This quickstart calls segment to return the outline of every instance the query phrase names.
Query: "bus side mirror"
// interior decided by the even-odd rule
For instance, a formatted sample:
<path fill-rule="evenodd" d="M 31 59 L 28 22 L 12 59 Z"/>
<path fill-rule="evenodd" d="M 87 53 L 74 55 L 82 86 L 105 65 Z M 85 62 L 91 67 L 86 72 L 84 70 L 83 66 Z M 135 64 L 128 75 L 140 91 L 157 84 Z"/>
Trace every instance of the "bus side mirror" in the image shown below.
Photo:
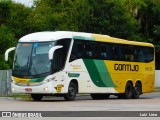
<path fill-rule="evenodd" d="M 7 49 L 5 53 L 5 61 L 8 61 L 8 57 L 10 52 L 16 49 L 14 48 L 16 47 L 12 47 L 12 48 Z"/>
<path fill-rule="evenodd" d="M 53 55 L 56 50 L 62 48 L 64 46 L 56 46 L 52 47 L 49 51 L 49 60 L 52 60 L 53 59 Z"/>

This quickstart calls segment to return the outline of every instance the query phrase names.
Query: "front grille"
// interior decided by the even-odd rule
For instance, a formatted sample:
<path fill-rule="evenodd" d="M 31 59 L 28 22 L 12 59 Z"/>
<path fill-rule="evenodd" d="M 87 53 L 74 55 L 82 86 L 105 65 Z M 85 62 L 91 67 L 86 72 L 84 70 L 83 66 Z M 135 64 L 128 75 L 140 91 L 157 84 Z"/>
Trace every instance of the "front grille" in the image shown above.
<path fill-rule="evenodd" d="M 43 84 L 41 83 L 15 83 L 15 85 L 22 86 L 39 86 Z"/>

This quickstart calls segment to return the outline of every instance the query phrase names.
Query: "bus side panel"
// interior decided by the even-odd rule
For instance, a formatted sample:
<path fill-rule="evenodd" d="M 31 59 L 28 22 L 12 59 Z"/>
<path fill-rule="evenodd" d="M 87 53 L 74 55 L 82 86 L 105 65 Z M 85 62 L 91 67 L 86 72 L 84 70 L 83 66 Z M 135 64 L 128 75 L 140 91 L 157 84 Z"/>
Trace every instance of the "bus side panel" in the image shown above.
<path fill-rule="evenodd" d="M 131 62 L 117 61 L 101 60 L 83 59 L 78 59 L 69 63 L 69 67 L 67 71 L 69 71 L 68 75 L 70 75 L 68 79 L 73 80 L 71 79 L 75 79 L 78 81 L 79 93 L 124 93 L 125 91 L 125 87 L 127 82 L 130 81 L 133 83 L 133 88 L 138 80 L 142 83 L 142 91 L 143 93 L 148 92 L 152 92 L 154 89 L 154 62 L 146 63 Z M 73 76 L 77 74 L 79 74 L 79 76 Z"/>
<path fill-rule="evenodd" d="M 112 79 L 116 85 L 115 90 L 119 92 L 120 93 L 124 93 L 125 89 L 125 86 L 128 81 L 131 81 L 133 83 L 133 87 L 134 87 L 136 82 L 139 81 L 142 83 L 142 91 L 143 93 L 147 92 L 151 92 L 154 91 L 154 62 L 146 63 L 129 62 L 113 61 L 107 61 L 106 59 L 105 63 L 108 68 L 110 74 Z"/>
<path fill-rule="evenodd" d="M 78 81 L 79 93 L 117 93 L 113 87 L 114 86 L 115 88 L 113 81 L 109 81 L 107 82 L 106 78 L 109 77 L 105 74 L 109 74 L 108 71 L 104 71 L 106 66 L 105 65 L 103 60 L 91 60 L 89 59 L 85 60 L 80 59 L 70 62 L 69 66 L 71 66 L 68 69 L 69 73 L 75 74 L 79 74 L 79 77 L 72 77 L 72 76 L 68 79 L 76 79 Z"/>
<path fill-rule="evenodd" d="M 143 83 L 142 90 L 143 93 L 148 92 L 153 92 L 154 91 L 155 79 L 155 62 L 154 61 L 150 63 L 145 63 L 144 66 L 143 70 L 144 68 L 144 79 Z"/>

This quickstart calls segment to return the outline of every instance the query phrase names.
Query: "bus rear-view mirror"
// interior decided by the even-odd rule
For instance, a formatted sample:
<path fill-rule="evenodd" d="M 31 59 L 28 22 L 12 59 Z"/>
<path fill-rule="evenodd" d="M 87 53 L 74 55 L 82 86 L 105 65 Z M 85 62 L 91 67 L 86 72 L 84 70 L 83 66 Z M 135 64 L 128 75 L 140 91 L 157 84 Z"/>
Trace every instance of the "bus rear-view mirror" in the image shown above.
<path fill-rule="evenodd" d="M 53 58 L 54 52 L 58 49 L 62 48 L 64 46 L 56 46 L 52 47 L 49 51 L 49 60 L 52 60 Z"/>
<path fill-rule="evenodd" d="M 8 57 L 10 52 L 16 49 L 14 48 L 16 47 L 12 47 L 12 48 L 7 49 L 5 53 L 5 61 L 8 61 Z"/>

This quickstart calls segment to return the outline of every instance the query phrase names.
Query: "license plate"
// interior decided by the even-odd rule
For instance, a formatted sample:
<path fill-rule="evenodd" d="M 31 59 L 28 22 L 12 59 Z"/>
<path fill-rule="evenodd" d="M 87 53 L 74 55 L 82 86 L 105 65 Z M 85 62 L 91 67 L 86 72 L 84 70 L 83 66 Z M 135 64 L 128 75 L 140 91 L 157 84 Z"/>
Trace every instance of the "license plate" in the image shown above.
<path fill-rule="evenodd" d="M 28 92 L 32 92 L 32 89 L 30 88 L 25 88 L 25 91 Z"/>

